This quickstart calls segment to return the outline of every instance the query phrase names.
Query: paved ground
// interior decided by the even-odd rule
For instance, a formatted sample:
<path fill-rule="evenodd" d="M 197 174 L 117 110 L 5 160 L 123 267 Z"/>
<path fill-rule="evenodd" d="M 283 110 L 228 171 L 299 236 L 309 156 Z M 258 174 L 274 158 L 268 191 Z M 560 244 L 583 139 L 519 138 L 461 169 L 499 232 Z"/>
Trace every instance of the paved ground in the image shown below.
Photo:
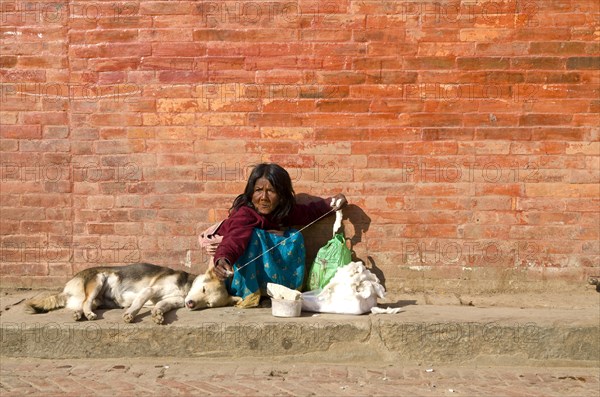
<path fill-rule="evenodd" d="M 595 291 L 589 298 L 595 304 L 576 308 L 522 308 L 422 305 L 411 302 L 402 304 L 403 312 L 396 315 L 344 316 L 306 313 L 300 318 L 282 319 L 273 317 L 269 309 L 250 309 L 222 308 L 196 312 L 182 309 L 170 313 L 166 325 L 158 326 L 145 313 L 133 324 L 122 323 L 121 310 L 102 311 L 99 321 L 75 323 L 66 309 L 33 316 L 22 312 L 22 301 L 36 292 L 21 291 L 0 296 L 0 397 L 23 396 L 249 396 L 415 396 L 600 397 L 599 296 Z"/>
<path fill-rule="evenodd" d="M 425 396 L 578 396 L 600 396 L 598 368 L 464 367 L 441 367 L 386 365 L 367 363 L 350 365 L 277 362 L 269 363 L 191 359 L 150 358 L 132 359 L 69 359 L 53 360 L 2 358 L 0 369 L 0 393 L 1 397 L 20 396 L 175 396 L 191 395 L 212 396 Z"/>

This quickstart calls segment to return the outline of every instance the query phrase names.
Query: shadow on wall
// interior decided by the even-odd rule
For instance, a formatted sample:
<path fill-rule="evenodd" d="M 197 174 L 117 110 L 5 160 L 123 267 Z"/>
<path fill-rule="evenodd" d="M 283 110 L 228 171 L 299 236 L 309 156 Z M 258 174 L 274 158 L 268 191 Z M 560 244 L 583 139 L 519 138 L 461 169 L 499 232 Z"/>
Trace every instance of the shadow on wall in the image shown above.
<path fill-rule="evenodd" d="M 347 234 L 345 239 L 351 243 L 350 247 L 352 250 L 352 257 L 353 261 L 362 261 L 368 269 L 374 274 L 375 274 L 383 286 L 387 291 L 385 275 L 382 270 L 378 268 L 372 256 L 367 256 L 366 260 L 357 256 L 355 252 L 352 248 L 363 240 L 363 234 L 369 230 L 371 220 L 365 212 L 358 206 L 350 204 L 344 211 L 344 220 L 352 224 L 354 231 L 354 235 L 350 238 Z"/>
<path fill-rule="evenodd" d="M 342 228 L 348 245 L 352 252 L 352 261 L 362 261 L 371 272 L 376 275 L 380 282 L 387 291 L 386 280 L 384 273 L 377 265 L 373 257 L 369 255 L 365 259 L 357 256 L 353 248 L 359 243 L 363 242 L 363 234 L 368 231 L 371 223 L 370 217 L 359 207 L 351 203 L 343 209 L 343 225 L 347 226 Z M 335 216 L 328 216 L 305 230 L 303 234 L 305 240 L 306 254 L 307 274 L 316 256 L 319 249 L 325 245 L 332 237 L 333 224 L 335 220 Z M 393 308 L 399 308 L 417 304 L 417 300 L 399 300 L 394 303 L 388 303 L 387 306 Z M 302 194 L 297 202 L 304 204 L 315 199 L 316 197 Z M 349 223 L 352 227 L 347 227 Z"/>
<path fill-rule="evenodd" d="M 368 231 L 371 221 L 368 215 L 359 207 L 353 204 L 349 204 L 343 210 L 343 225 L 350 223 L 353 230 L 346 230 L 346 227 L 342 227 L 346 240 L 347 244 L 352 251 L 352 261 L 362 261 L 380 280 L 385 288 L 385 278 L 382 271 L 376 267 L 375 263 L 371 257 L 368 257 L 369 262 L 362 258 L 358 257 L 353 249 L 357 244 L 363 242 L 363 234 Z M 325 245 L 332 237 L 333 224 L 335 220 L 335 216 L 328 216 L 303 231 L 303 235 L 305 240 L 306 252 L 307 273 L 316 256 L 319 249 Z M 305 204 L 318 199 L 317 197 L 306 194 L 297 194 L 297 202 L 301 204 Z"/>

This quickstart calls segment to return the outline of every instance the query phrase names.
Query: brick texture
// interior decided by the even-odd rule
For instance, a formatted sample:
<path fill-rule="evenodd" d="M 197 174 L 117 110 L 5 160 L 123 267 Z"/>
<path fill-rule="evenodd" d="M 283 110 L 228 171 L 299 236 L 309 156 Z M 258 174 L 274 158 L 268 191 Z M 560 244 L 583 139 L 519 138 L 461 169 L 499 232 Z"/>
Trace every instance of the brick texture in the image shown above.
<path fill-rule="evenodd" d="M 389 290 L 402 290 L 405 271 L 423 272 L 423 277 L 462 278 L 474 269 L 501 275 L 504 268 L 531 275 L 532 281 L 562 276 L 578 281 L 599 273 L 599 84 L 598 2 L 593 0 L 460 2 L 368 0 L 218 1 L 115 1 L 67 2 L 16 0 L 1 3 L 0 100 L 1 200 L 0 273 L 3 286 L 56 286 L 78 270 L 103 263 L 117 264 L 143 260 L 199 273 L 208 263 L 196 243 L 197 233 L 224 216 L 234 197 L 241 192 L 252 163 L 276 161 L 289 169 L 297 192 L 321 197 L 343 191 L 353 205 L 346 212 L 346 232 L 357 257 L 384 275 Z M 329 237 L 331 222 L 325 221 L 306 232 L 310 257 Z"/>
<path fill-rule="evenodd" d="M 38 360 L 29 358 L 3 358 L 2 379 L 4 396 L 43 395 L 55 395 L 76 396 L 81 394 L 81 384 L 85 384 L 87 393 L 100 396 L 129 396 L 133 394 L 231 396 L 278 396 L 283 393 L 291 397 L 311 395 L 318 396 L 346 395 L 353 396 L 394 396 L 407 394 L 420 396 L 459 395 L 475 396 L 490 395 L 506 397 L 528 395 L 542 395 L 550 397 L 596 395 L 599 381 L 595 368 L 568 367 L 564 368 L 542 367 L 535 368 L 508 366 L 489 367 L 434 365 L 411 365 L 371 363 L 354 360 L 352 364 L 308 363 L 300 361 L 292 364 L 271 359 L 269 363 L 249 363 L 247 359 L 220 361 L 203 359 L 203 363 L 212 365 L 198 365 L 198 359 L 143 358 Z"/>

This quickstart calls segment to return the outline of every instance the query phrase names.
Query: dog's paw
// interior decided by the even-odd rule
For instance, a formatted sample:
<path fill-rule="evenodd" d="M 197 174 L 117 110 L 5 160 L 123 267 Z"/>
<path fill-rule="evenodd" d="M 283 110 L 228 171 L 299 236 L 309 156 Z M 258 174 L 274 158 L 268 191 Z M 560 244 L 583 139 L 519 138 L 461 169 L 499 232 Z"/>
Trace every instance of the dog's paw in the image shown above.
<path fill-rule="evenodd" d="M 78 311 L 74 311 L 72 315 L 74 320 L 74 321 L 78 321 L 82 319 L 83 313 L 84 312 Z"/>
<path fill-rule="evenodd" d="M 152 312 L 152 317 L 153 321 L 157 324 L 163 324 L 164 322 L 164 314 L 162 310 L 158 309 L 153 309 Z"/>
<path fill-rule="evenodd" d="M 131 313 L 125 312 L 122 317 L 123 317 L 123 320 L 127 323 L 131 323 L 133 321 L 134 317 Z"/>
<path fill-rule="evenodd" d="M 97 317 L 97 315 L 93 312 L 87 312 L 89 313 L 85 313 L 85 317 L 89 320 L 91 321 L 96 319 Z"/>

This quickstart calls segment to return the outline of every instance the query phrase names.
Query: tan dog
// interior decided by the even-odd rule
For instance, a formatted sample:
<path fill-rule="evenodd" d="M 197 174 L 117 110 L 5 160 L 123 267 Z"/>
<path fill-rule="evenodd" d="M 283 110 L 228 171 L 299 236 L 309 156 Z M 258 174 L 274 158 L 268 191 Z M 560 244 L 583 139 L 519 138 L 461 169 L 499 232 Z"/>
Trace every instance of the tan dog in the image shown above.
<path fill-rule="evenodd" d="M 234 304 L 237 300 L 231 300 L 223 283 L 214 284 L 215 277 L 211 270 L 197 277 L 186 272 L 146 263 L 140 263 L 117 267 L 98 267 L 86 269 L 76 274 L 65 286 L 61 293 L 43 298 L 34 298 L 25 302 L 25 309 L 32 313 L 41 313 L 64 307 L 73 310 L 73 318 L 78 321 L 84 317 L 91 321 L 98 317 L 94 311 L 98 308 L 127 308 L 122 317 L 126 323 L 132 322 L 142 307 L 149 303 L 154 305 L 151 312 L 153 321 L 160 325 L 164 322 L 164 314 L 176 308 L 184 307 L 188 299 L 193 302 L 199 302 L 195 308 L 226 306 L 228 304 Z M 189 293 L 194 289 L 206 293 Z"/>
<path fill-rule="evenodd" d="M 219 280 L 216 276 L 212 267 L 210 267 L 205 274 L 196 277 L 188 294 L 185 298 L 185 306 L 192 310 L 216 307 L 232 306 L 243 300 L 239 297 L 229 295 L 225 286 L 224 282 Z"/>

